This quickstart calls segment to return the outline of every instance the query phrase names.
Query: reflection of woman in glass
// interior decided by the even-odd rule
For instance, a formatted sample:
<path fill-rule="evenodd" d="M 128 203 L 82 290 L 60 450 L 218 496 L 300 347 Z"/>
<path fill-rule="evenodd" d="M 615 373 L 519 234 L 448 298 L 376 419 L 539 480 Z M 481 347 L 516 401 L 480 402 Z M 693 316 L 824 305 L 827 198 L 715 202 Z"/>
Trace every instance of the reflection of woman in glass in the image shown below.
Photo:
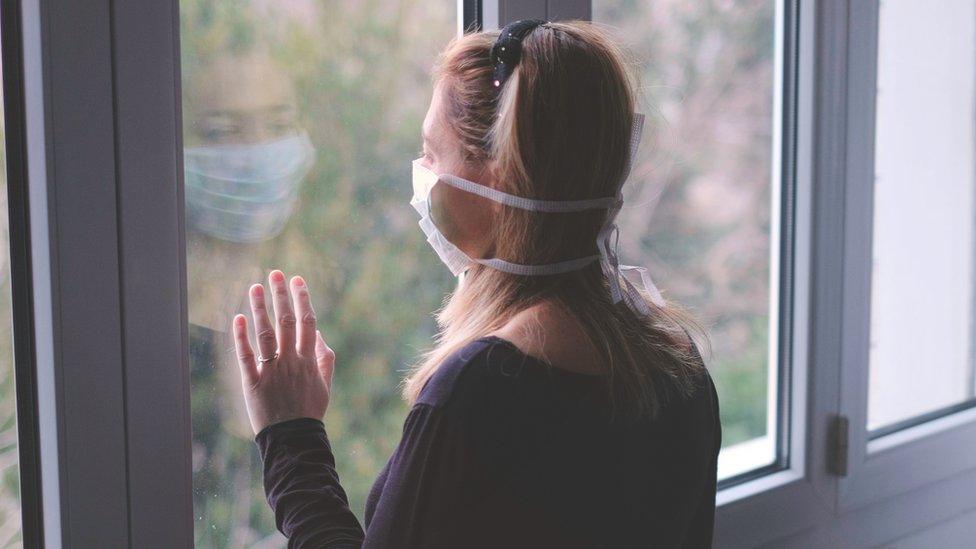
<path fill-rule="evenodd" d="M 696 323 L 665 302 L 642 269 L 618 265 L 614 249 L 616 212 L 641 125 L 622 55 L 606 37 L 588 24 L 521 21 L 495 33 L 472 33 L 453 42 L 440 61 L 433 98 L 424 125 L 424 157 L 414 162 L 414 205 L 431 246 L 461 282 L 438 317 L 442 330 L 438 343 L 406 380 L 405 395 L 412 404 L 399 445 L 378 478 L 367 501 L 365 533 L 350 511 L 322 421 L 330 400 L 336 357 L 319 332 L 305 280 L 271 271 L 269 296 L 259 284 L 250 289 L 256 349 L 249 343 L 246 316 L 236 315 L 233 324 L 248 414 L 264 461 L 265 488 L 279 527 L 295 547 L 357 546 L 386 547 L 702 547 L 711 544 L 718 453 L 721 439 L 716 391 L 688 331 Z"/>
<path fill-rule="evenodd" d="M 288 78 L 277 69 L 268 56 L 252 51 L 245 56 L 226 55 L 217 58 L 196 80 L 202 83 L 193 103 L 199 110 L 192 118 L 191 135 L 198 143 L 185 149 L 187 221 L 191 229 L 231 242 L 258 242 L 274 237 L 280 232 L 291 213 L 298 194 L 299 185 L 312 163 L 313 151 L 307 136 L 297 125 L 293 89 Z"/>
<path fill-rule="evenodd" d="M 194 86 L 185 91 L 188 124 L 184 154 L 188 262 L 191 371 L 195 400 L 206 399 L 209 405 L 194 405 L 194 484 L 197 490 L 199 508 L 215 503 L 215 493 L 235 494 L 250 487 L 249 465 L 253 457 L 248 423 L 235 399 L 224 401 L 219 396 L 236 394 L 239 381 L 223 365 L 233 363 L 233 343 L 226 331 L 226 317 L 242 311 L 244 290 L 262 270 L 258 259 L 263 248 L 282 231 L 293 209 L 302 182 L 313 161 L 313 150 L 296 120 L 295 96 L 291 81 L 263 51 L 252 48 L 243 52 L 223 51 L 195 67 Z M 239 523 L 249 517 L 248 498 L 233 503 L 241 508 L 230 512 Z M 225 429 L 235 436 L 223 436 Z"/>

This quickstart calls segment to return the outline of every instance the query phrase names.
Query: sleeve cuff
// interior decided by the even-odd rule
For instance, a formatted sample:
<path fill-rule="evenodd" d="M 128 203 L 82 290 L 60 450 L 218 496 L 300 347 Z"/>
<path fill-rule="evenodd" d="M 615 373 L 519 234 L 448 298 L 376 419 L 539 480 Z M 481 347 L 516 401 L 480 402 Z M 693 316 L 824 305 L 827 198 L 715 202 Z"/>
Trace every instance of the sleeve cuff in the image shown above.
<path fill-rule="evenodd" d="M 264 427 L 255 437 L 255 441 L 259 447 L 263 450 L 267 448 L 272 440 L 280 439 L 295 434 L 316 434 L 320 433 L 324 437 L 325 435 L 323 422 L 319 420 L 305 417 L 307 418 L 297 418 L 276 423 Z"/>

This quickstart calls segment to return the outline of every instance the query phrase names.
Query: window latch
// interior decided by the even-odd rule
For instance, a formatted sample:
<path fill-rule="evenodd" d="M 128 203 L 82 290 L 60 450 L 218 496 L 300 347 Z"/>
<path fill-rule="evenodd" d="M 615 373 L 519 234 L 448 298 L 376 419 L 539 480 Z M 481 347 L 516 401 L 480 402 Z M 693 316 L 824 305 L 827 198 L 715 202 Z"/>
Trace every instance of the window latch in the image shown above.
<path fill-rule="evenodd" d="M 830 428 L 829 440 L 831 441 L 827 463 L 828 468 L 828 472 L 834 475 L 843 477 L 847 476 L 848 472 L 849 436 L 849 420 L 847 416 L 839 415 L 833 418 Z"/>

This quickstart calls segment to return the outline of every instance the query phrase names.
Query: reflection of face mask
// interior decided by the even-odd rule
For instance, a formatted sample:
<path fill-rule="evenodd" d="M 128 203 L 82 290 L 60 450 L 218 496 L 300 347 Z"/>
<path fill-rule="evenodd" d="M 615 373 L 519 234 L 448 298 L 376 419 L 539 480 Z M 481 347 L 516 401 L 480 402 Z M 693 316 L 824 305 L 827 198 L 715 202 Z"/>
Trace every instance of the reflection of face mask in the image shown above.
<path fill-rule="evenodd" d="M 642 285 L 655 304 L 664 307 L 663 299 L 644 268 L 618 265 L 615 250 L 611 249 L 611 241 L 615 241 L 617 230 L 615 218 L 623 202 L 620 192 L 616 196 L 595 199 L 567 201 L 530 199 L 516 196 L 448 174 L 436 174 L 421 164 L 419 159 L 413 161 L 413 194 L 411 204 L 421 216 L 420 225 L 429 243 L 454 276 L 459 276 L 469 266 L 476 263 L 511 274 L 529 276 L 553 275 L 578 270 L 595 261 L 600 261 L 609 282 L 614 304 L 624 299 L 637 313 L 648 314 L 649 309 L 634 284 Z M 512 263 L 499 258 L 472 258 L 456 246 L 440 231 L 432 218 L 434 190 L 440 183 L 508 206 L 530 211 L 549 213 L 575 212 L 594 209 L 610 209 L 605 225 L 597 237 L 598 254 L 550 264 L 529 265 Z M 630 152 L 631 164 L 640 140 L 643 124 L 643 115 L 635 114 Z M 620 186 L 631 170 L 629 165 Z"/>
<path fill-rule="evenodd" d="M 187 214 L 187 224 L 193 230 L 226 240 L 238 242 L 255 242 L 272 238 L 280 233 L 291 214 L 297 197 L 300 183 L 314 162 L 314 150 L 306 133 L 302 133 L 265 142 L 250 144 L 218 145 L 189 148 L 184 150 Z"/>

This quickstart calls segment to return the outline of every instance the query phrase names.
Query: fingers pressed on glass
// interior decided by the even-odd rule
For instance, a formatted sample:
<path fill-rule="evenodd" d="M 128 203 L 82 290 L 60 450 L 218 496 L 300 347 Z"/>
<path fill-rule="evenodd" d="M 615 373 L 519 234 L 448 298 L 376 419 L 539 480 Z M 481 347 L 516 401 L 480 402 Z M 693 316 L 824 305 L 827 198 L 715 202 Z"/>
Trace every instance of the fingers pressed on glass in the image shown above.
<path fill-rule="evenodd" d="M 269 275 L 269 280 L 275 312 L 276 324 L 275 330 L 277 335 L 278 353 L 283 354 L 294 353 L 296 337 L 296 318 L 292 305 L 284 274 L 279 270 L 273 270 Z"/>
<path fill-rule="evenodd" d="M 295 275 L 291 280 L 291 290 L 298 324 L 297 329 L 297 350 L 300 355 L 307 357 L 314 357 L 316 334 L 316 319 L 307 285 L 303 278 Z"/>
<path fill-rule="evenodd" d="M 277 345 L 276 335 L 267 310 L 264 288 L 261 284 L 256 284 L 250 287 L 249 295 L 257 345 L 259 354 L 261 359 L 273 357 L 276 351 Z"/>
<path fill-rule="evenodd" d="M 246 317 L 240 314 L 235 316 L 233 323 L 233 328 L 235 344 L 238 360 L 242 375 L 242 379 L 246 385 L 253 385 L 257 382 L 258 376 L 257 363 L 250 343 L 248 339 Z"/>

